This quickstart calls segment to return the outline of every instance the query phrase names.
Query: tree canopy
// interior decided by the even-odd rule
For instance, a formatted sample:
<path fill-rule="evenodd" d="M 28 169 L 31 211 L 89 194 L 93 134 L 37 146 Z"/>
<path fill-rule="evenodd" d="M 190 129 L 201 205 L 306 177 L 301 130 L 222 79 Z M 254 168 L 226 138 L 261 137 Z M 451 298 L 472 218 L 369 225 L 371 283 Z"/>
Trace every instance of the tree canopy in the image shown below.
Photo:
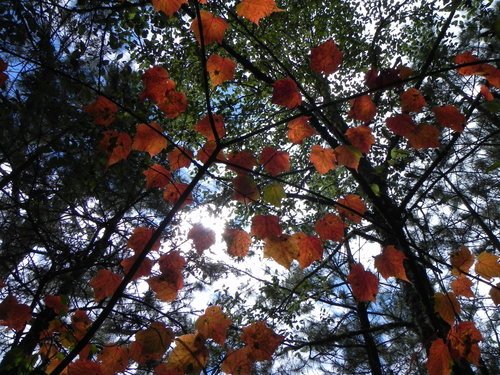
<path fill-rule="evenodd" d="M 479 0 L 430 2 L 407 1 L 183 0 L 17 0 L 0 3 L 0 89 L 2 133 L 0 140 L 0 374 L 300 374 L 499 374 L 500 262 L 499 254 L 500 82 L 498 4 Z"/>

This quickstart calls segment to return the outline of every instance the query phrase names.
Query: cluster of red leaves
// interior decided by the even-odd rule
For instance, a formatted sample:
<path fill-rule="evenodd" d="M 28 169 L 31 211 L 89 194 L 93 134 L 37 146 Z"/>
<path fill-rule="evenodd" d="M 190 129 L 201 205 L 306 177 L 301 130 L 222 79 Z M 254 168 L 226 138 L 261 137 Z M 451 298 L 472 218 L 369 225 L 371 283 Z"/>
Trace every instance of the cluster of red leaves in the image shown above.
<path fill-rule="evenodd" d="M 177 91 L 175 81 L 171 80 L 167 71 L 162 66 L 154 66 L 146 71 L 142 76 L 142 80 L 144 85 L 144 89 L 140 95 L 141 100 L 149 99 L 157 104 L 159 109 L 164 112 L 167 118 L 173 119 L 177 117 L 185 111 L 187 107 L 187 99 L 184 93 Z"/>
<path fill-rule="evenodd" d="M 453 326 L 448 333 L 446 341 L 441 338 L 434 340 L 430 346 L 427 364 L 429 375 L 435 375 L 452 374 L 453 361 L 465 360 L 478 366 L 480 357 L 480 349 L 478 343 L 484 339 L 481 334 L 475 326 L 473 322 L 466 321 L 460 322 Z"/>
<path fill-rule="evenodd" d="M 184 281 L 182 272 L 186 264 L 184 257 L 182 257 L 178 251 L 172 251 L 167 254 L 161 256 L 158 261 L 160 269 L 160 275 L 151 277 L 146 280 L 151 288 L 156 294 L 157 298 L 165 302 L 169 302 L 174 301 L 177 297 L 178 292 L 184 287 Z"/>
<path fill-rule="evenodd" d="M 480 59 L 469 51 L 460 54 L 454 57 L 454 62 L 457 64 L 473 64 L 457 68 L 457 72 L 462 75 L 478 75 L 483 77 L 487 80 L 489 84 L 497 88 L 500 88 L 500 70 L 494 66 L 490 64 L 484 63 L 480 63 Z"/>
<path fill-rule="evenodd" d="M 271 360 L 274 352 L 283 341 L 284 337 L 277 334 L 262 321 L 258 321 L 242 329 L 241 340 L 245 345 L 241 348 L 231 351 L 227 354 L 226 358 L 222 364 L 221 370 L 229 374 L 249 374 L 255 362 L 262 361 Z"/>

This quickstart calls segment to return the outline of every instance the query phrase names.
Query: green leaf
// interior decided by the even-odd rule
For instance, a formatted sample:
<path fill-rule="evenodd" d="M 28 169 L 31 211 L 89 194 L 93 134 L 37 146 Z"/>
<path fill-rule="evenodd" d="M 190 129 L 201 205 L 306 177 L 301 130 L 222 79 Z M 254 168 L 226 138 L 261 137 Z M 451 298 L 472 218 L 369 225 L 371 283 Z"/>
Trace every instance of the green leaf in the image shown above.
<path fill-rule="evenodd" d="M 281 200 L 285 198 L 286 194 L 284 190 L 283 185 L 279 183 L 272 183 L 274 184 L 267 185 L 263 190 L 263 200 L 275 206 L 280 207 L 281 205 Z"/>
<path fill-rule="evenodd" d="M 485 169 L 485 173 L 486 172 L 488 173 L 493 171 L 499 168 L 500 168 L 500 161 L 497 161 L 495 162 L 491 165 Z"/>

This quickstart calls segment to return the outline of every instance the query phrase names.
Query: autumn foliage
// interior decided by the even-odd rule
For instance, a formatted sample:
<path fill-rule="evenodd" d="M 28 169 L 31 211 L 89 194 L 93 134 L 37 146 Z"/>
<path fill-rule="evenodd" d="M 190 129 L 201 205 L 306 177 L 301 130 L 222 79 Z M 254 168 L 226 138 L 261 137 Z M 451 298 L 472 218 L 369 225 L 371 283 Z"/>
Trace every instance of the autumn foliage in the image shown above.
<path fill-rule="evenodd" d="M 6 264 L 5 280 L 0 280 L 0 323 L 13 350 L 5 352 L 0 368 L 36 368 L 45 373 L 108 375 L 145 370 L 160 375 L 212 373 L 247 374 L 273 369 L 272 363 L 299 374 L 316 355 L 321 359 L 332 348 L 343 348 L 344 354 L 323 367 L 333 373 L 358 355 L 368 364 L 351 370 L 379 373 L 426 368 L 430 375 L 470 372 L 476 366 L 485 369 L 481 345 L 490 339 L 475 312 L 500 304 L 498 240 L 492 227 L 494 207 L 477 214 L 479 205 L 451 174 L 477 152 L 455 142 L 480 127 L 472 115 L 476 110 L 488 120 L 497 118 L 485 103 L 497 103 L 500 74 L 496 66 L 465 50 L 447 59 L 446 80 L 478 79 L 482 84 L 463 97 L 463 102 L 430 90 L 423 80 L 443 72 L 397 64 L 383 69 L 372 46 L 368 63 L 345 47 L 354 43 L 345 37 L 312 37 L 319 25 L 308 26 L 307 48 L 300 56 L 272 49 L 281 36 L 265 39 L 275 20 L 287 25 L 291 3 L 271 0 L 242 0 L 231 6 L 214 1 L 152 0 L 148 5 L 119 2 L 106 10 L 127 12 L 119 28 L 133 28 L 137 16 L 127 8 L 149 13 L 148 23 L 164 31 L 165 46 L 187 61 L 152 58 L 132 68 L 136 91 L 108 94 L 100 88 L 90 90 L 93 97 L 74 111 L 85 118 L 85 137 L 68 142 L 76 149 L 91 146 L 91 162 L 76 160 L 75 165 L 93 166 L 71 190 L 86 189 L 75 203 L 56 190 L 30 197 L 13 182 L 32 158 L 47 154 L 56 171 L 49 179 L 67 183 L 56 143 L 37 133 L 25 148 L 21 166 L 2 174 L 6 196 L 21 196 L 20 214 L 32 206 L 47 212 L 45 199 L 61 199 L 60 207 L 71 207 L 71 219 L 66 232 L 89 245 L 74 252 L 69 245 L 54 250 L 51 244 L 65 241 L 37 232 L 40 242 L 21 241 L 22 246 L 33 247 L 33 253 Z M 435 224 L 456 211 L 465 212 L 467 223 L 453 239 L 441 242 L 433 237 L 455 230 Z M 403 365 L 396 363 L 382 339 L 400 341 L 401 329 L 411 331 L 412 353 L 398 347 Z M 10 85 L 9 64 L 0 58 L 0 88 Z M 333 97 L 343 74 L 352 84 L 345 96 Z M 43 219 L 33 216 L 15 228 L 24 233 Z M 286 362 L 295 354 L 300 359 L 305 347 L 312 354 L 299 366 Z M 480 161 L 473 167 L 485 169 L 489 180 L 498 166 Z M 196 295 L 207 290 L 214 294 L 200 309 Z M 447 209 L 427 218 L 424 211 L 446 204 Z M 482 235 L 471 241 L 466 232 L 476 227 Z M 148 49 L 154 36 L 136 36 Z M 98 187 L 92 181 L 93 172 L 107 182 Z M 481 135 L 477 149 L 495 135 Z M 62 217 L 46 219 L 56 228 Z M 125 40 L 112 42 L 125 48 Z M 92 194 L 102 188 L 105 196 Z M 37 287 L 25 287 L 34 279 Z M 53 65 L 48 71 L 62 73 Z M 35 267 L 44 258 L 44 267 Z"/>

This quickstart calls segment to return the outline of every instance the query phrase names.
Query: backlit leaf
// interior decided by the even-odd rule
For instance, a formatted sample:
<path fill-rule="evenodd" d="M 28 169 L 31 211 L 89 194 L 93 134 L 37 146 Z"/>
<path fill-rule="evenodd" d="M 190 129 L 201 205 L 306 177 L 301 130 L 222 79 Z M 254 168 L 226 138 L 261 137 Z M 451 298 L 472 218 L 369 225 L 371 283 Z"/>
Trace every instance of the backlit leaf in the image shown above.
<path fill-rule="evenodd" d="M 153 164 L 145 171 L 143 173 L 146 179 L 146 189 L 157 188 L 164 188 L 172 181 L 172 177 L 170 172 L 160 164 Z"/>
<path fill-rule="evenodd" d="M 468 248 L 464 246 L 460 246 L 459 248 L 450 254 L 450 260 L 452 267 L 451 274 L 457 276 L 461 273 L 467 273 L 474 262 L 474 257 Z"/>
<path fill-rule="evenodd" d="M 290 170 L 290 158 L 288 153 L 284 151 L 280 151 L 273 147 L 265 147 L 262 151 L 259 158 L 259 162 L 264 168 L 271 176 L 276 176 L 282 173 L 286 172 Z"/>
<path fill-rule="evenodd" d="M 299 266 L 303 269 L 311 265 L 314 261 L 322 259 L 324 250 L 321 241 L 318 237 L 308 235 L 304 233 L 300 232 L 292 235 L 289 240 L 293 246 L 297 247 L 298 251 L 297 259 L 299 263 Z"/>
<path fill-rule="evenodd" d="M 447 346 L 443 339 L 440 338 L 433 341 L 431 345 L 429 350 L 428 359 L 426 364 L 429 375 L 451 375 L 452 359 Z"/>
<path fill-rule="evenodd" d="M 187 334 L 176 338 L 175 341 L 176 345 L 170 354 L 167 360 L 167 368 L 178 370 L 182 373 L 189 373 L 198 374 L 204 367 L 208 360 L 208 351 L 205 346 L 205 338 L 200 334 Z"/>
<path fill-rule="evenodd" d="M 348 145 L 340 145 L 335 148 L 334 152 L 339 166 L 344 166 L 356 170 L 358 169 L 359 163 L 363 153 L 355 147 Z"/>
<path fill-rule="evenodd" d="M 243 257 L 247 255 L 252 241 L 250 235 L 245 231 L 240 229 L 226 228 L 223 234 L 223 238 L 227 244 L 227 251 L 229 255 L 237 257 Z"/>
<path fill-rule="evenodd" d="M 493 254 L 485 251 L 482 251 L 477 257 L 477 261 L 475 267 L 475 272 L 480 276 L 485 278 L 489 280 L 494 277 L 500 277 L 500 269 L 499 256 Z"/>
<path fill-rule="evenodd" d="M 113 102 L 107 98 L 103 96 L 99 96 L 94 102 L 84 107 L 84 111 L 90 115 L 93 119 L 96 125 L 103 126 L 108 126 L 112 124 L 115 120 L 116 116 L 115 116 L 118 110 L 118 106 Z"/>
<path fill-rule="evenodd" d="M 138 227 L 134 229 L 132 234 L 128 240 L 127 245 L 129 248 L 133 249 L 136 254 L 141 253 L 144 249 L 147 244 L 156 230 L 153 228 L 142 227 Z M 152 251 L 158 251 L 160 247 L 160 239 L 158 239 L 151 248 Z"/>
<path fill-rule="evenodd" d="M 166 148 L 168 143 L 166 138 L 162 134 L 162 130 L 160 125 L 155 122 L 150 123 L 152 124 L 138 124 L 136 127 L 136 133 L 132 145 L 133 150 L 148 152 L 151 157 L 156 155 Z"/>
<path fill-rule="evenodd" d="M 320 219 L 316 222 L 315 227 L 316 232 L 317 232 L 322 240 L 341 241 L 344 237 L 344 231 L 346 226 L 340 217 L 329 213 L 327 213 Z"/>
<path fill-rule="evenodd" d="M 251 231 L 251 235 L 261 239 L 276 237 L 280 236 L 282 232 L 281 227 L 279 223 L 279 217 L 274 215 L 256 215 L 252 217 Z"/>
<path fill-rule="evenodd" d="M 239 174 L 247 174 L 251 170 L 257 165 L 257 161 L 255 157 L 248 151 L 244 150 L 244 151 L 235 152 L 231 152 L 227 155 L 228 169 L 229 169 Z"/>
<path fill-rule="evenodd" d="M 469 321 L 462 321 L 464 322 L 459 322 L 452 327 L 448 333 L 447 337 L 452 358 L 459 360 L 460 359 L 464 359 L 476 365 L 479 365 L 480 353 L 480 349 L 478 343 L 483 340 L 483 338 L 480 332 L 476 327 L 474 323 Z"/>
<path fill-rule="evenodd" d="M 457 315 L 461 312 L 460 305 L 454 293 L 450 292 L 445 294 L 440 292 L 436 292 L 434 296 L 434 308 L 435 312 L 439 314 L 441 318 L 445 321 L 451 326 L 455 320 Z"/>
<path fill-rule="evenodd" d="M 139 331 L 135 334 L 135 340 L 131 345 L 129 353 L 131 358 L 139 364 L 145 364 L 151 361 L 159 361 L 169 347 L 173 339 L 173 333 L 171 329 L 166 327 L 162 322 L 153 322 L 147 329 Z"/>
<path fill-rule="evenodd" d="M 420 91 L 415 88 L 411 88 L 406 91 L 400 95 L 401 101 L 401 107 L 403 112 L 417 112 L 415 113 L 421 112 L 423 108 L 426 104 L 425 98 L 423 96 Z"/>
<path fill-rule="evenodd" d="M 393 116 L 386 119 L 386 125 L 391 131 L 397 135 L 407 138 L 413 133 L 414 133 L 416 129 L 416 125 L 412 119 L 408 114 L 399 114 L 394 116 Z"/>
<path fill-rule="evenodd" d="M 295 108 L 302 103 L 302 98 L 297 85 L 290 77 L 286 77 L 286 78 L 275 81 L 273 85 L 273 90 L 272 103 L 291 109 Z"/>
<path fill-rule="evenodd" d="M 195 126 L 195 130 L 209 141 L 216 141 L 215 132 L 220 140 L 226 133 L 223 118 L 221 115 L 214 114 L 212 115 L 213 123 L 213 129 L 209 114 L 207 115 L 200 120 L 198 122 Z"/>
<path fill-rule="evenodd" d="M 366 207 L 363 201 L 359 196 L 354 194 L 350 194 L 345 197 L 338 200 L 339 205 L 335 207 L 341 216 L 346 218 L 353 222 L 358 224 L 361 223 L 362 217 L 366 211 Z"/>
<path fill-rule="evenodd" d="M 100 150 L 106 153 L 108 157 L 107 164 L 109 166 L 118 163 L 118 162 L 127 158 L 131 151 L 132 144 L 132 140 L 128 133 L 123 132 L 119 132 L 115 130 L 110 130 L 103 133 L 103 137 L 99 145 Z"/>
<path fill-rule="evenodd" d="M 315 130 L 309 123 L 310 117 L 308 116 L 301 116 L 288 122 L 288 129 L 287 136 L 291 143 L 296 144 L 302 144 L 303 140 L 313 135 L 317 134 Z"/>
<path fill-rule="evenodd" d="M 286 193 L 281 183 L 274 183 L 268 185 L 264 187 L 262 197 L 264 201 L 269 203 L 277 207 L 281 207 L 281 203 L 282 199 L 286 198 Z"/>
<path fill-rule="evenodd" d="M 495 288 L 495 286 L 491 288 L 489 294 L 493 302 L 496 306 L 500 304 L 500 283 L 498 283 L 497 283 Z"/>
<path fill-rule="evenodd" d="M 209 12 L 205 10 L 200 10 L 200 15 L 202 27 L 203 34 L 203 38 L 204 46 L 216 42 L 221 43 L 224 37 L 225 32 L 228 27 L 227 22 L 220 17 L 216 16 Z M 196 40 L 201 44 L 201 33 L 199 27 L 199 22 L 197 17 L 191 22 L 191 29 L 195 35 Z"/>
<path fill-rule="evenodd" d="M 236 7 L 236 13 L 241 17 L 243 17 L 254 23 L 258 25 L 260 20 L 270 15 L 275 12 L 280 12 L 284 11 L 276 6 L 275 0 L 242 0 Z"/>
<path fill-rule="evenodd" d="M 191 163 L 193 156 L 192 152 L 189 149 L 179 146 L 175 148 L 175 149 L 168 153 L 169 166 L 172 171 L 175 171 L 181 168 L 188 167 Z"/>
<path fill-rule="evenodd" d="M 186 4 L 189 2 L 186 0 L 152 0 L 152 4 L 155 10 L 157 11 L 161 11 L 170 17 L 174 15 L 174 13 L 178 11 L 180 8 L 182 4 Z"/>
<path fill-rule="evenodd" d="M 222 311 L 221 307 L 217 306 L 210 306 L 206 308 L 206 309 L 204 314 L 197 319 L 195 323 L 195 327 L 202 336 L 206 338 L 211 338 L 220 345 L 224 345 L 226 338 L 228 328 L 231 326 L 232 322 Z"/>
<path fill-rule="evenodd" d="M 336 168 L 336 163 L 337 159 L 334 150 L 330 148 L 324 148 L 319 145 L 313 145 L 311 149 L 310 160 L 319 174 L 325 174 L 332 170 Z"/>
<path fill-rule="evenodd" d="M 211 247 L 216 242 L 215 237 L 215 232 L 211 229 L 204 227 L 201 223 L 197 223 L 190 229 L 188 233 L 187 238 L 192 240 L 195 248 L 198 254 L 201 255 L 203 251 Z"/>
<path fill-rule="evenodd" d="M 440 130 L 434 126 L 427 124 L 421 124 L 416 127 L 415 131 L 408 136 L 409 144 L 412 148 L 419 149 L 438 148 L 441 144 L 439 139 L 440 135 Z"/>
<path fill-rule="evenodd" d="M 370 272 L 371 271 L 366 271 L 362 265 L 358 263 L 351 264 L 351 270 L 348 276 L 347 275 L 347 280 L 350 285 L 352 289 L 352 292 L 357 301 L 362 302 L 366 302 L 375 301 L 378 290 L 378 284 L 379 284 L 377 276 Z"/>
<path fill-rule="evenodd" d="M 459 276 L 459 277 L 452 281 L 451 286 L 452 291 L 458 296 L 462 296 L 470 298 L 474 298 L 474 295 L 471 289 L 472 283 L 472 281 L 464 275 L 463 274 Z"/>
<path fill-rule="evenodd" d="M 122 281 L 122 276 L 115 274 L 109 270 L 105 269 L 100 269 L 97 273 L 90 281 L 89 285 L 90 284 L 94 291 L 94 296 L 96 301 L 100 301 L 108 297 L 112 296 Z"/>
<path fill-rule="evenodd" d="M 360 126 L 358 127 L 350 128 L 344 133 L 349 142 L 363 153 L 367 153 L 370 151 L 371 147 L 375 142 L 375 138 L 372 133 L 371 129 L 367 126 Z"/>
<path fill-rule="evenodd" d="M 239 175 L 232 181 L 232 185 L 234 192 L 232 198 L 244 204 L 250 204 L 256 202 L 260 199 L 260 192 L 256 183 L 252 178 L 246 175 Z"/>
<path fill-rule="evenodd" d="M 291 237 L 288 235 L 282 235 L 278 237 L 268 237 L 265 239 L 264 250 L 264 258 L 271 258 L 284 267 L 289 269 L 294 259 L 297 259 L 299 251 L 295 243 L 291 242 Z"/>
<path fill-rule="evenodd" d="M 433 107 L 432 110 L 434 112 L 437 121 L 441 126 L 450 128 L 457 132 L 463 132 L 466 118 L 455 106 L 451 105 L 444 105 L 446 106 Z"/>
<path fill-rule="evenodd" d="M 375 260 L 374 264 L 379 273 L 386 279 L 393 277 L 410 282 L 407 277 L 403 262 L 406 258 L 407 259 L 403 252 L 397 249 L 392 245 L 385 246 L 381 254 L 375 256 Z"/>
<path fill-rule="evenodd" d="M 207 70 L 209 74 L 211 83 L 214 87 L 221 84 L 234 78 L 236 63 L 232 59 L 213 54 L 208 58 L 207 63 Z"/>
<path fill-rule="evenodd" d="M 242 329 L 241 339 L 250 350 L 250 356 L 256 361 L 260 361 L 271 360 L 273 354 L 278 347 L 284 340 L 284 336 L 278 335 L 262 321 L 258 321 Z"/>
<path fill-rule="evenodd" d="M 28 321 L 32 319 L 31 311 L 30 307 L 25 304 L 19 303 L 16 297 L 9 294 L 0 304 L 0 325 L 6 326 L 11 329 L 18 331 L 22 331 Z"/>
<path fill-rule="evenodd" d="M 316 47 L 312 48 L 311 53 L 311 60 L 310 65 L 312 70 L 317 73 L 324 73 L 327 75 L 331 74 L 337 71 L 342 63 L 343 56 L 342 52 L 331 38 L 322 44 Z"/>
<path fill-rule="evenodd" d="M 374 103 L 369 95 L 364 95 L 359 97 L 358 97 L 351 101 L 351 107 L 349 111 L 348 116 L 353 119 L 365 122 L 371 122 L 375 116 L 377 111 Z"/>

